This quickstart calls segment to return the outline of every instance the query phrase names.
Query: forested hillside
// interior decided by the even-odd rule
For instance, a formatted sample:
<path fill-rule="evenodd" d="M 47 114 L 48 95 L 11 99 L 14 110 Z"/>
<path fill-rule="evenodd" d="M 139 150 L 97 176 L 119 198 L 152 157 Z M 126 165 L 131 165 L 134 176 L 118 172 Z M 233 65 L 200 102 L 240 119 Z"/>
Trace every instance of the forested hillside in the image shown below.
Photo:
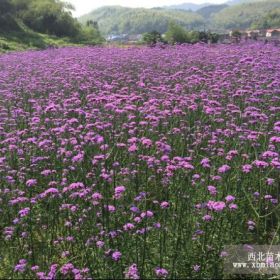
<path fill-rule="evenodd" d="M 73 7 L 65 2 L 58 0 L 0 0 L 0 50 L 15 50 L 29 48 L 43 48 L 52 45 L 64 45 L 78 43 L 96 44 L 101 42 L 102 38 L 95 26 L 83 26 L 73 17 L 71 12 Z"/>
<path fill-rule="evenodd" d="M 251 3 L 247 3 L 239 5 L 235 5 L 224 9 L 214 15 L 212 25 L 214 28 L 223 29 L 244 29 L 250 27 L 254 22 L 263 17 L 263 15 L 277 8 L 280 8 L 280 0 L 269 0 L 267 1 L 263 1 Z"/>
<path fill-rule="evenodd" d="M 252 24 L 252 28 L 260 29 L 273 28 L 280 28 L 280 8 L 278 8 L 271 11 L 266 14 L 261 18 L 257 20 Z"/>
<path fill-rule="evenodd" d="M 210 18 L 215 14 L 228 7 L 228 5 L 224 4 L 220 4 L 222 5 L 210 5 L 202 8 L 198 10 L 197 9 L 197 13 L 204 17 L 206 20 Z"/>
<path fill-rule="evenodd" d="M 73 37 L 78 35 L 81 28 L 77 20 L 72 17 L 71 11 L 73 7 L 65 2 L 53 0 L 0 0 L 0 16 L 1 24 L 0 29 L 3 33 L 8 30 L 13 31 L 19 30 L 19 26 L 15 22 L 20 19 L 25 25 L 35 31 L 52 35 Z"/>
<path fill-rule="evenodd" d="M 177 5 L 165 6 L 164 8 L 170 9 L 174 9 L 178 10 L 179 9 L 181 10 L 196 11 L 204 7 L 206 7 L 212 4 L 206 2 L 206 3 L 199 4 L 188 2 L 184 3 L 178 4 Z"/>
<path fill-rule="evenodd" d="M 138 34 L 151 31 L 156 30 L 162 33 L 167 31 L 169 21 L 174 21 L 183 26 L 189 29 L 198 29 L 203 26 L 204 20 L 202 16 L 196 13 L 177 10 L 168 10 L 161 8 L 150 9 L 138 8 L 127 8 L 119 6 L 112 6 L 108 7 L 103 7 L 81 17 L 80 22 L 85 23 L 89 20 L 97 21 L 102 32 L 106 34 L 114 33 L 119 34 L 127 33 L 130 34 Z"/>
<path fill-rule="evenodd" d="M 196 12 L 164 8 L 145 9 L 143 8 L 128 8 L 117 6 L 109 6 L 100 8 L 89 13 L 79 18 L 80 22 L 85 24 L 88 20 L 92 20 L 98 22 L 100 29 L 103 34 L 139 34 L 155 30 L 161 33 L 167 32 L 168 22 L 174 22 L 188 29 L 197 30 L 209 29 L 213 31 L 217 31 L 224 32 L 230 29 L 238 29 L 249 28 L 250 26 L 269 12 L 273 12 L 275 8 L 280 8 L 280 0 L 252 0 L 252 3 L 247 1 L 239 0 L 240 4 L 236 4 L 232 1 L 228 2 L 229 5 L 210 5 L 197 10 Z"/>

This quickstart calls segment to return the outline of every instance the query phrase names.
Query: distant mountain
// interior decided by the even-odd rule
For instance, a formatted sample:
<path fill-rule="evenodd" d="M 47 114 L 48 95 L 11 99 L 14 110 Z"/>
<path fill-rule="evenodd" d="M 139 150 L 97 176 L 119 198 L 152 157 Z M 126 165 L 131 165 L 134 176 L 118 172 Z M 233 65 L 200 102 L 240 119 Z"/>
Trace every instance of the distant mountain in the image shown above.
<path fill-rule="evenodd" d="M 227 1 L 226 4 L 228 5 L 232 5 L 241 4 L 243 1 L 243 3 L 246 2 L 246 0 L 229 0 L 231 1 Z M 248 0 L 247 1 L 248 2 Z"/>
<path fill-rule="evenodd" d="M 208 19 L 215 14 L 228 7 L 230 7 L 226 4 L 223 4 L 219 5 L 211 5 L 201 8 L 198 10 L 196 12 L 201 15 L 205 18 Z"/>
<path fill-rule="evenodd" d="M 161 33 L 167 32 L 169 22 L 174 22 L 190 30 L 201 30 L 205 29 L 221 33 L 226 32 L 231 29 L 244 29 L 249 28 L 254 24 L 265 24 L 257 21 L 261 19 L 268 13 L 280 7 L 280 0 L 230 0 L 231 5 L 226 4 L 218 5 L 210 5 L 197 9 L 196 12 L 181 9 L 159 8 L 148 9 L 142 8 L 129 8 L 118 6 L 106 6 L 93 11 L 79 18 L 80 22 L 85 24 L 88 20 L 92 20 L 98 22 L 99 27 L 103 35 L 114 34 L 141 34 L 145 32 L 149 32 L 155 30 Z M 276 25 L 278 21 L 277 14 L 275 19 L 270 19 L 271 24 Z M 240 4 L 233 4 L 239 2 Z"/>
<path fill-rule="evenodd" d="M 86 23 L 87 20 L 97 21 L 100 29 L 103 34 L 139 34 L 156 30 L 162 33 L 166 32 L 170 21 L 175 22 L 188 29 L 201 29 L 204 23 L 204 20 L 202 16 L 196 13 L 190 11 L 176 10 L 169 10 L 161 8 L 148 9 L 142 8 L 129 8 L 118 6 L 107 6 L 95 10 L 79 18 L 80 23 Z"/>
<path fill-rule="evenodd" d="M 164 6 L 163 8 L 170 9 L 183 10 L 187 10 L 196 11 L 204 7 L 210 6 L 212 4 L 208 3 L 199 4 L 191 3 L 183 3 L 181 4 L 168 6 Z"/>
<path fill-rule="evenodd" d="M 268 0 L 230 0 L 224 3 L 225 4 L 226 4 L 230 6 L 235 5 L 245 4 L 259 2 L 264 2 Z"/>
<path fill-rule="evenodd" d="M 221 6 L 219 5 L 215 5 L 206 2 L 202 4 L 197 4 L 190 2 L 185 2 L 187 3 L 176 4 L 178 5 L 165 6 L 162 8 L 170 9 L 189 10 L 193 11 L 197 11 L 202 8 L 210 6 Z M 233 6 L 232 5 L 244 4 L 253 2 L 257 2 L 266 1 L 264 0 L 231 0 L 227 1 L 225 0 L 225 3 L 221 5 Z"/>
<path fill-rule="evenodd" d="M 225 3 L 226 4 L 230 6 L 234 5 L 245 4 L 259 2 L 264 2 L 267 0 L 230 0 Z"/>

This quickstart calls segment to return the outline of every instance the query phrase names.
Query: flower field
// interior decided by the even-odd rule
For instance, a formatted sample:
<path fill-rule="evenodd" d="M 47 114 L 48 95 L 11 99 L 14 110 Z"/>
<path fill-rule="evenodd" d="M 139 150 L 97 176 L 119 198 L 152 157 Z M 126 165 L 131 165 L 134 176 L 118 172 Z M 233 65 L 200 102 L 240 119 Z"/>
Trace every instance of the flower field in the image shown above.
<path fill-rule="evenodd" d="M 231 244 L 280 244 L 280 228 L 280 48 L 269 44 L 254 43 L 246 45 L 205 45 L 144 48 L 67 48 L 0 55 L 0 278 L 27 279 L 84 279 L 219 278 L 226 277 L 223 271 L 224 246 Z"/>

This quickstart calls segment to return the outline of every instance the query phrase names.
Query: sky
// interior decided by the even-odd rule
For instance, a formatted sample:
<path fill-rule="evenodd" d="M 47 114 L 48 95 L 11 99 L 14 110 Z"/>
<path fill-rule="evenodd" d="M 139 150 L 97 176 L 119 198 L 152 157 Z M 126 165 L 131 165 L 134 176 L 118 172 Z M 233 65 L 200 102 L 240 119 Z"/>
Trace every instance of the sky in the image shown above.
<path fill-rule="evenodd" d="M 72 14 L 77 17 L 90 12 L 94 9 L 98 8 L 102 6 L 115 5 L 119 5 L 127 7 L 142 7 L 149 8 L 162 6 L 169 5 L 182 4 L 180 3 L 189 2 L 199 4 L 206 3 L 204 2 L 218 4 L 226 2 L 226 0 L 98 0 L 63 0 L 70 3 L 74 5 L 76 10 Z"/>

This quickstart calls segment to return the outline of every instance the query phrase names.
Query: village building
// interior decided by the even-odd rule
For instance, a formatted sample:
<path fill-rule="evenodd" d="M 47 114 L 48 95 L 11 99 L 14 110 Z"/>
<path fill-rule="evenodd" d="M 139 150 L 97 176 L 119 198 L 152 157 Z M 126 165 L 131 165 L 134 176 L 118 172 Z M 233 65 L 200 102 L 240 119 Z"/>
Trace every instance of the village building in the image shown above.
<path fill-rule="evenodd" d="M 266 32 L 266 37 L 271 38 L 280 38 L 280 29 L 268 29 Z"/>
<path fill-rule="evenodd" d="M 262 41 L 267 40 L 271 41 L 272 40 L 279 40 L 280 38 L 280 29 L 276 29 L 278 28 L 274 29 L 262 29 L 250 30 L 246 30 L 238 31 L 239 33 L 239 37 L 235 34 L 233 33 L 237 31 L 230 31 L 229 34 L 231 41 L 232 42 L 238 43 L 242 39 L 246 41 L 249 40 L 260 40 Z"/>

